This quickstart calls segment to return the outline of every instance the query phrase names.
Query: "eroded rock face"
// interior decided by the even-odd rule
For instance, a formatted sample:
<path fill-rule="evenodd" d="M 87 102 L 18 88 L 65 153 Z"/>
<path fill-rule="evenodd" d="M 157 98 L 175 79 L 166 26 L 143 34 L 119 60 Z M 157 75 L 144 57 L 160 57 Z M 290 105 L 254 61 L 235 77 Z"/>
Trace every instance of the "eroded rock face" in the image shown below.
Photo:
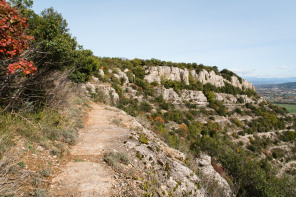
<path fill-rule="evenodd" d="M 125 72 L 120 71 L 122 70 L 117 69 L 117 73 L 119 74 L 114 74 L 114 78 L 115 77 L 120 80 L 123 78 L 124 81 L 123 84 L 124 85 L 128 84 L 129 82 L 128 78 Z"/>
<path fill-rule="evenodd" d="M 192 76 L 195 80 L 200 82 L 204 84 L 209 83 L 218 87 L 221 87 L 225 85 L 224 83 L 225 79 L 222 76 L 218 75 L 213 71 L 207 72 L 209 71 L 203 70 L 198 73 L 194 70 L 191 71 Z"/>
<path fill-rule="evenodd" d="M 187 101 L 195 104 L 206 105 L 208 104 L 207 99 L 203 93 L 202 91 L 185 90 L 183 90 L 181 94 L 181 97 L 183 101 Z"/>
<path fill-rule="evenodd" d="M 175 67 L 163 66 L 155 66 L 153 67 L 148 67 L 146 71 L 146 75 L 144 79 L 148 81 L 150 83 L 155 81 L 159 83 L 161 82 L 162 77 L 168 79 L 175 81 L 184 81 L 188 86 L 189 82 L 189 74 L 190 76 L 190 73 L 194 80 L 195 80 L 204 84 L 209 83 L 213 85 L 218 87 L 222 87 L 225 86 L 225 82 L 227 82 L 231 84 L 236 87 L 248 89 L 253 89 L 254 91 L 254 86 L 249 82 L 243 79 L 242 80 L 242 84 L 236 76 L 232 76 L 231 81 L 224 79 L 221 75 L 217 74 L 213 71 L 208 72 L 207 70 L 203 70 L 198 73 L 194 70 L 183 69 Z"/>
<path fill-rule="evenodd" d="M 128 140 L 126 144 L 130 152 L 135 151 L 140 159 L 140 160 L 136 165 L 137 169 L 141 169 L 141 171 L 153 171 L 151 178 L 156 180 L 160 186 L 156 190 L 160 189 L 166 193 L 167 195 L 169 190 L 174 196 L 206 196 L 207 194 L 204 188 L 202 188 L 199 177 L 190 169 L 183 163 L 186 157 L 184 154 L 177 150 L 170 147 L 162 141 L 157 138 L 154 133 L 144 128 L 139 124 L 137 124 L 139 128 L 142 128 L 142 132 L 147 136 L 148 142 L 147 144 L 139 144 L 139 142 L 131 140 Z M 136 136 L 136 140 L 138 137 L 138 133 L 134 133 Z"/>
<path fill-rule="evenodd" d="M 231 79 L 231 83 L 233 86 L 238 87 L 242 89 L 244 87 L 246 89 L 250 89 L 255 90 L 254 85 L 253 87 L 252 83 L 249 82 L 244 79 L 242 79 L 242 83 L 241 84 L 239 80 L 236 76 L 232 76 Z"/>
<path fill-rule="evenodd" d="M 106 101 L 115 103 L 115 104 L 118 103 L 119 99 L 119 95 L 116 92 L 114 88 L 109 86 L 104 85 L 101 85 L 97 86 L 98 90 L 98 94 L 100 94 L 106 98 Z"/>
<path fill-rule="evenodd" d="M 164 99 L 171 102 L 175 104 L 180 104 L 186 101 L 196 104 L 202 105 L 206 105 L 208 104 L 207 99 L 203 93 L 202 91 L 184 90 L 181 91 L 180 95 L 179 95 L 175 92 L 173 88 L 167 89 L 163 87 L 156 89 L 156 93 L 158 96 L 162 95 Z"/>
<path fill-rule="evenodd" d="M 177 81 L 184 81 L 188 86 L 189 84 L 189 71 L 186 69 L 182 69 L 175 67 L 163 66 L 159 67 L 149 67 L 146 71 L 146 75 L 144 79 L 151 83 L 155 81 L 159 83 L 161 83 L 161 79 L 162 77 L 170 80 Z"/>
<path fill-rule="evenodd" d="M 237 102 L 237 98 L 234 96 L 230 94 L 220 93 L 215 93 L 215 98 L 216 100 L 224 102 L 226 104 L 233 104 Z"/>
<path fill-rule="evenodd" d="M 162 95 L 164 99 L 173 103 L 174 104 L 178 104 L 182 102 L 181 98 L 179 96 L 174 90 L 173 88 L 167 89 L 163 87 L 159 88 L 157 88 L 156 91 L 156 95 L 158 96 Z"/>
<path fill-rule="evenodd" d="M 113 87 L 110 86 L 105 84 L 100 84 L 102 85 L 95 84 L 88 82 L 87 83 L 82 85 L 81 88 L 85 90 L 85 93 L 89 94 L 97 94 L 100 99 L 104 102 L 108 104 L 112 104 L 112 101 L 114 104 L 118 103 L 119 99 L 119 95 L 116 92 Z"/>
<path fill-rule="evenodd" d="M 252 98 L 250 98 L 246 95 L 240 95 L 241 99 L 242 97 L 244 101 L 244 103 L 254 103 L 257 101 Z"/>
<path fill-rule="evenodd" d="M 233 196 L 232 191 L 229 185 L 225 179 L 217 172 L 215 170 L 211 164 L 211 157 L 208 155 L 201 155 L 200 158 L 197 158 L 196 161 L 199 167 L 200 172 L 200 176 L 203 182 L 208 184 L 207 186 L 210 190 L 211 188 L 215 191 L 213 195 L 214 196 L 225 196 L 229 197 Z"/>

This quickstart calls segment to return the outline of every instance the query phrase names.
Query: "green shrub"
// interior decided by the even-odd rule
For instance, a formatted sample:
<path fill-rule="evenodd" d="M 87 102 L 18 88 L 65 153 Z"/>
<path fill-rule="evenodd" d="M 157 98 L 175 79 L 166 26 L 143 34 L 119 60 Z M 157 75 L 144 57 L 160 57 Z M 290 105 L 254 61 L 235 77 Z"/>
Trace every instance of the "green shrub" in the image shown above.
<path fill-rule="evenodd" d="M 277 159 L 278 158 L 283 158 L 285 155 L 285 151 L 282 149 L 278 148 L 274 148 L 273 150 L 272 148 L 272 152 L 271 150 L 273 158 Z"/>
<path fill-rule="evenodd" d="M 236 113 L 241 114 L 242 114 L 242 110 L 240 108 L 236 108 L 235 111 Z"/>
<path fill-rule="evenodd" d="M 70 75 L 70 77 L 73 81 L 78 82 L 85 82 L 89 81 L 91 77 L 94 73 L 96 71 L 99 69 L 99 62 L 97 58 L 93 56 L 93 55 L 92 51 L 88 50 L 83 50 L 81 51 L 77 51 L 77 54 L 79 54 L 75 61 L 76 61 L 75 69 Z"/>
<path fill-rule="evenodd" d="M 150 112 L 152 108 L 150 104 L 146 102 L 141 102 L 140 105 L 140 110 L 146 112 Z"/>
<path fill-rule="evenodd" d="M 221 71 L 220 72 L 223 77 L 224 78 L 231 82 L 232 81 L 231 78 L 232 76 L 236 76 L 241 84 L 242 82 L 242 78 L 237 75 L 231 71 L 226 69 L 224 69 Z"/>
<path fill-rule="evenodd" d="M 237 98 L 237 103 L 244 103 L 244 99 L 242 97 L 238 97 L 240 98 Z"/>
<path fill-rule="evenodd" d="M 140 134 L 139 139 L 138 137 L 139 142 L 144 144 L 148 144 L 149 140 L 144 134 Z"/>

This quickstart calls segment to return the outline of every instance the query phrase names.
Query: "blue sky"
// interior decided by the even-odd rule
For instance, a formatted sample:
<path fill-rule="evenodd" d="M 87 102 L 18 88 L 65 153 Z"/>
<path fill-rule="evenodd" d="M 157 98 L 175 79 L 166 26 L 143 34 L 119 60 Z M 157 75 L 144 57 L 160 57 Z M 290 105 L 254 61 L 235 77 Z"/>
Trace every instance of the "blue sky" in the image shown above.
<path fill-rule="evenodd" d="M 179 62 L 194 62 L 212 66 L 217 66 L 221 69 L 226 68 L 231 70 L 242 76 L 269 77 L 296 77 L 296 0 L 187 0 L 68 0 L 35 0 L 33 8 L 38 14 L 45 8 L 54 7 L 67 21 L 72 34 L 85 49 L 90 49 L 98 56 L 151 59 L 155 58 L 163 60 Z"/>

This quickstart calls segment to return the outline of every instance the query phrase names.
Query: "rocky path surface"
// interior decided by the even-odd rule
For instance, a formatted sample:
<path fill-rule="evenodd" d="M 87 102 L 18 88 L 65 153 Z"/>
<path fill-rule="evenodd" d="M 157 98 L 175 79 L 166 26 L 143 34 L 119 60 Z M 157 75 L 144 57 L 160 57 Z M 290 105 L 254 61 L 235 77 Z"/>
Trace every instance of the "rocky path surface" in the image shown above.
<path fill-rule="evenodd" d="M 78 143 L 72 147 L 69 155 L 65 155 L 62 159 L 60 170 L 51 182 L 50 189 L 51 196 L 97 197 L 120 196 L 136 197 L 145 195 L 146 196 L 158 195 L 163 196 L 207 196 L 206 190 L 202 187 L 200 178 L 184 163 L 186 158 L 184 154 L 170 147 L 166 144 L 153 132 L 144 128 L 135 118 L 116 108 L 105 105 L 94 104 L 91 104 L 92 109 L 88 114 L 88 119 L 85 124 L 85 128 L 80 131 Z"/>
<path fill-rule="evenodd" d="M 93 109 L 89 112 L 87 121 L 83 130 L 79 134 L 79 142 L 73 147 L 69 156 L 65 159 L 68 160 L 62 168 L 61 173 L 52 179 L 51 190 L 51 196 L 112 196 L 113 187 L 117 184 L 117 180 L 114 177 L 116 172 L 103 161 L 104 154 L 115 149 L 120 149 L 125 138 L 127 138 L 130 130 L 117 126 L 114 122 L 114 118 L 119 119 L 124 119 L 125 117 L 122 113 L 114 111 L 109 106 L 109 108 L 104 105 L 92 104 L 91 105 Z"/>

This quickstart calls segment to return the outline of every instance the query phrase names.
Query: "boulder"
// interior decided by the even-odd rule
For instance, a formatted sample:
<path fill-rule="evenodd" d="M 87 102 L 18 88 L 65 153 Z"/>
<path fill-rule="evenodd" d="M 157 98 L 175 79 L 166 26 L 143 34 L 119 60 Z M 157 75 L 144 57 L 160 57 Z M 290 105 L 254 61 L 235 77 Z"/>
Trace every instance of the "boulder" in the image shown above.
<path fill-rule="evenodd" d="M 230 94 L 222 93 L 215 93 L 215 98 L 216 100 L 224 102 L 226 104 L 235 104 L 237 102 L 237 98 L 234 96 Z"/>
<path fill-rule="evenodd" d="M 175 104 L 179 104 L 183 101 L 182 100 L 179 96 L 174 90 L 173 88 L 167 89 L 163 87 L 159 88 L 157 88 L 156 91 L 156 95 L 158 96 L 162 95 L 164 99 L 171 102 Z"/>
<path fill-rule="evenodd" d="M 87 82 L 84 87 L 86 87 L 82 89 L 85 89 L 91 93 L 95 93 L 96 91 L 96 86 L 93 84 L 89 82 Z"/>
<path fill-rule="evenodd" d="M 202 181 L 207 183 L 207 187 L 211 187 L 209 188 L 215 189 L 215 194 L 214 192 L 213 196 L 225 196 L 229 197 L 233 196 L 232 190 L 231 189 L 227 181 L 217 172 L 215 170 L 211 164 L 211 157 L 208 155 L 206 155 L 202 154 L 199 159 L 198 157 L 196 160 Z"/>
<path fill-rule="evenodd" d="M 185 90 L 184 89 L 181 93 L 181 97 L 183 101 L 187 101 L 193 103 L 202 105 L 206 105 L 208 104 L 207 99 L 203 93 L 202 91 Z"/>
<path fill-rule="evenodd" d="M 105 103 L 111 104 L 112 102 L 116 104 L 119 100 L 119 96 L 116 92 L 114 88 L 107 85 L 99 85 L 98 84 L 97 89 L 98 96 L 102 98 Z"/>
<path fill-rule="evenodd" d="M 104 76 L 104 71 L 101 69 L 99 69 L 99 73 L 103 78 Z"/>
<path fill-rule="evenodd" d="M 95 82 L 99 81 L 99 79 L 97 77 L 93 76 L 92 75 L 91 80 L 93 80 Z"/>

